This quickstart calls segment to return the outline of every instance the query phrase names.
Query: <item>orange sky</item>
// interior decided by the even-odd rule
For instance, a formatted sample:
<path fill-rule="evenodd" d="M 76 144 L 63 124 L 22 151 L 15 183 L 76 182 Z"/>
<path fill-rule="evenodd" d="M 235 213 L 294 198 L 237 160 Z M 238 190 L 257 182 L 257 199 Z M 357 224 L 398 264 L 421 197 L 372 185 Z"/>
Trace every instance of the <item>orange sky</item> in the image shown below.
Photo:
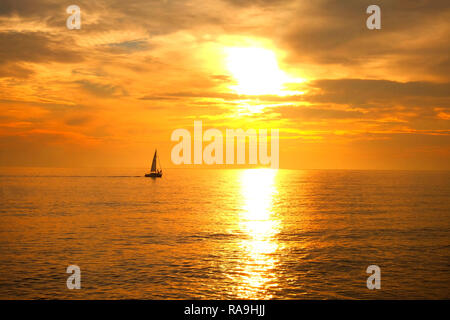
<path fill-rule="evenodd" d="M 155 146 L 159 149 L 164 167 L 174 167 L 170 160 L 170 150 L 176 143 L 169 140 L 172 131 L 179 128 L 193 129 L 193 120 L 202 120 L 204 128 L 239 128 L 246 129 L 278 128 L 280 132 L 280 168 L 378 169 L 450 169 L 450 23 L 450 5 L 448 1 L 372 1 L 358 0 L 336 1 L 233 0 L 183 1 L 179 0 L 71 1 L 81 8 L 82 30 L 67 30 L 66 2 L 54 0 L 25 1 L 19 0 L 1 0 L 0 8 L 0 166 L 120 166 L 147 167 Z M 366 7 L 377 3 L 382 9 L 382 30 L 366 29 Z"/>

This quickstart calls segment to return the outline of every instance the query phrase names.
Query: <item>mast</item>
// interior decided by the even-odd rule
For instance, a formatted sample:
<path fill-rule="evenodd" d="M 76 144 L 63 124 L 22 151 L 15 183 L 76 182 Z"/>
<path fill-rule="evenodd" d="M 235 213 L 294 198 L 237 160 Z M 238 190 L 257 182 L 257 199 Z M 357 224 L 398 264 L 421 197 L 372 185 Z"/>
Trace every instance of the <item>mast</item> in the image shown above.
<path fill-rule="evenodd" d="M 153 159 L 151 168 L 151 172 L 156 172 L 156 161 L 157 155 L 157 151 L 155 148 L 155 151 Z"/>

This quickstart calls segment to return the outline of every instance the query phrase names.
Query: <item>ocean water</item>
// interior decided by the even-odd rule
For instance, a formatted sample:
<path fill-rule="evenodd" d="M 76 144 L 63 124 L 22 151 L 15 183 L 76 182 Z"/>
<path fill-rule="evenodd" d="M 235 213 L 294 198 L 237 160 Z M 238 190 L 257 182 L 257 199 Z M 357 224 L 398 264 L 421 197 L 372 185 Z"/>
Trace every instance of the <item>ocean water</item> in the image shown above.
<path fill-rule="evenodd" d="M 450 172 L 378 171 L 304 171 L 259 169 L 237 170 L 166 170 L 162 179 L 143 178 L 144 169 L 1 169 L 0 177 L 0 298 L 9 299 L 316 299 L 450 299 Z M 77 264 L 81 269 L 81 290 L 68 290 L 66 267 Z M 369 290 L 366 285 L 368 265 L 378 265 L 381 270 L 381 290 Z"/>

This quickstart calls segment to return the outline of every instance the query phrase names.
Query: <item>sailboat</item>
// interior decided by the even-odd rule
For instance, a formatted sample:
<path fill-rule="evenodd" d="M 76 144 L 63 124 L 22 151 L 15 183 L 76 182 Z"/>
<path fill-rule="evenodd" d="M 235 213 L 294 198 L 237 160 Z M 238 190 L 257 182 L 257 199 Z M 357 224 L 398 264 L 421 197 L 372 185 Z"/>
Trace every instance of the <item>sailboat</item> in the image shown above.
<path fill-rule="evenodd" d="M 154 177 L 152 178 L 162 177 L 162 169 L 160 163 L 159 158 L 157 155 L 157 151 L 155 148 L 155 151 L 153 159 L 150 173 L 145 174 L 145 177 Z M 158 158 L 159 169 L 157 169 L 157 160 Z"/>

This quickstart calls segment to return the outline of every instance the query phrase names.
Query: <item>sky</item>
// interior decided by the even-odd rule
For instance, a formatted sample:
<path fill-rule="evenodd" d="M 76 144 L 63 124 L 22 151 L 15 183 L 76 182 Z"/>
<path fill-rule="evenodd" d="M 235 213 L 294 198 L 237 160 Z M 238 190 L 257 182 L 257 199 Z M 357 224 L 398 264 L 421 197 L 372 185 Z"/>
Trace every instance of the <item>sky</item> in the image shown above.
<path fill-rule="evenodd" d="M 170 139 L 173 130 L 184 128 L 193 132 L 193 120 L 202 120 L 204 129 L 279 129 L 280 142 L 279 167 L 293 169 L 405 169 L 409 170 L 450 169 L 450 2 L 445 0 L 392 1 L 338 0 L 297 1 L 279 0 L 188 0 L 99 0 L 95 1 L 25 0 L 0 0 L 0 166 L 93 167 L 148 167 L 155 148 L 159 150 L 163 167 L 176 167 L 171 161 L 171 150 L 177 144 Z M 368 30 L 366 7 L 376 3 L 381 9 L 381 30 Z M 66 7 L 73 4 L 81 7 L 81 29 L 68 30 Z"/>

